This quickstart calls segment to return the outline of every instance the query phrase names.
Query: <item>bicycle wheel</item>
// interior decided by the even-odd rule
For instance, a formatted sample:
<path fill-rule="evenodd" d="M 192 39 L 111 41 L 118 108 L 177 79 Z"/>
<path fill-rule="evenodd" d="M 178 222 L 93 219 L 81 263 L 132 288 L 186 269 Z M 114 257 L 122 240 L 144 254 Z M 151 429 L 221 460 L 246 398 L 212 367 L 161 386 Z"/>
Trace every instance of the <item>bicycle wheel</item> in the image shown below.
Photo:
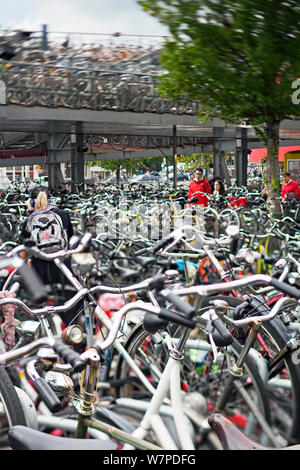
<path fill-rule="evenodd" d="M 202 393 L 206 400 L 208 415 L 216 411 L 221 412 L 231 421 L 246 435 L 257 442 L 261 442 L 265 440 L 265 433 L 261 423 L 253 411 L 254 408 L 263 418 L 263 422 L 268 425 L 271 421 L 269 405 L 267 393 L 262 379 L 258 371 L 256 363 L 249 355 L 244 364 L 243 375 L 234 379 L 230 388 L 230 393 L 226 392 L 228 382 L 231 383 L 232 375 L 232 365 L 242 353 L 243 348 L 235 339 L 232 344 L 225 349 L 218 350 L 217 360 L 213 361 L 212 353 L 208 354 L 205 359 L 198 366 L 197 371 L 200 378 L 197 386 L 200 388 Z M 227 398 L 223 401 L 224 393 Z"/>
<path fill-rule="evenodd" d="M 163 337 L 158 334 L 154 335 L 149 334 L 144 328 L 142 323 L 138 323 L 131 331 L 124 345 L 125 348 L 130 355 L 139 365 L 140 370 L 148 377 L 157 384 L 160 375 L 166 363 L 168 351 L 166 347 L 162 344 Z M 146 389 L 135 374 L 131 370 L 123 356 L 119 356 L 116 367 L 114 381 L 117 397 L 143 398 L 150 398 L 151 394 Z M 150 370 L 154 367 L 156 374 Z M 149 377 L 150 373 L 154 377 Z M 155 338 L 157 338 L 157 344 Z"/>
<path fill-rule="evenodd" d="M 300 373 L 299 366 L 293 362 L 293 356 L 294 350 L 288 346 L 291 336 L 282 321 L 278 317 L 266 322 L 262 323 L 260 329 L 259 333 L 253 346 L 265 360 L 265 366 L 263 371 L 265 387 L 268 395 L 271 412 L 271 424 L 272 428 L 277 435 L 278 444 L 282 447 L 300 442 L 300 404 L 298 399 L 300 390 Z M 266 314 L 270 307 L 265 303 L 264 299 L 259 297 L 247 295 L 243 298 L 249 302 L 249 307 L 243 312 L 243 316 Z M 237 340 L 243 345 L 247 336 L 248 328 L 239 328 L 236 333 Z M 263 444 L 267 446 L 271 444 L 266 440 Z M 286 313 L 286 307 L 282 308 Z M 272 302 L 271 299 L 268 304 Z"/>
<path fill-rule="evenodd" d="M 219 214 L 220 220 L 220 234 L 226 234 L 226 230 L 227 226 L 231 225 L 235 225 L 236 226 L 240 229 L 240 220 L 238 215 L 236 211 L 232 209 L 228 208 L 224 208 Z"/>
<path fill-rule="evenodd" d="M 271 421 L 272 427 L 278 435 L 282 446 L 292 445 L 300 442 L 300 403 L 299 399 L 300 393 L 300 373 L 299 366 L 293 362 L 293 351 L 288 349 L 281 360 L 276 365 L 272 365 L 274 358 L 284 351 L 287 344 L 291 338 L 281 320 L 277 318 L 261 325 L 261 333 L 258 337 L 254 346 L 268 362 L 269 379 L 266 385 L 271 413 Z"/>
<path fill-rule="evenodd" d="M 206 416 L 213 412 L 229 376 L 229 369 L 232 360 L 236 358 L 241 353 L 242 347 L 235 339 L 233 344 L 224 350 L 218 352 L 217 362 L 213 364 L 213 356 L 211 352 L 198 351 L 194 349 L 186 349 L 181 371 L 182 390 L 185 392 L 184 403 Z M 140 323 L 132 331 L 126 343 L 125 347 L 138 366 L 151 381 L 152 386 L 156 387 L 160 376 L 165 367 L 168 356 L 168 351 L 159 334 L 150 335 Z M 224 409 L 225 414 L 244 431 L 249 433 L 249 437 L 256 438 L 262 435 L 262 430 L 253 417 L 248 402 L 241 394 L 239 389 L 233 386 Z M 267 394 L 255 363 L 252 359 L 246 358 L 245 373 L 240 380 L 240 387 L 247 390 L 248 395 L 267 422 L 270 418 Z M 151 396 L 127 364 L 123 357 L 119 357 L 116 369 L 115 380 L 118 380 L 117 395 L 121 397 L 150 398 Z M 195 429 L 199 436 L 203 438 L 202 429 Z M 248 427 L 246 426 L 250 421 L 255 424 Z"/>
<path fill-rule="evenodd" d="M 242 209 L 238 211 L 238 213 L 240 221 L 240 227 L 245 233 L 252 234 L 257 234 L 258 232 L 259 224 L 258 226 L 258 221 L 256 217 L 255 213 L 250 210 L 244 209 Z"/>
<path fill-rule="evenodd" d="M 15 425 L 22 425 L 26 426 L 26 422 L 22 406 L 17 393 L 13 384 L 6 370 L 0 367 L 0 437 L 3 437 L 7 432 L 9 428 Z"/>

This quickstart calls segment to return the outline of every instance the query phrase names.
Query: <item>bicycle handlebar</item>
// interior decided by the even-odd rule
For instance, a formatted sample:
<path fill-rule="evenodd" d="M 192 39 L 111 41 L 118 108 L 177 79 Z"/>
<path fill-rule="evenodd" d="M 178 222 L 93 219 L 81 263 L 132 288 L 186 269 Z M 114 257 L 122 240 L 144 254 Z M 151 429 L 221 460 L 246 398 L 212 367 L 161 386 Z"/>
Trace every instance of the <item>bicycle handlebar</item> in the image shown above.
<path fill-rule="evenodd" d="M 37 248 L 38 247 L 32 246 L 27 248 L 28 252 L 41 259 L 47 261 L 51 261 L 58 258 L 62 258 L 76 254 L 82 252 L 86 246 L 87 246 L 90 241 L 93 235 L 89 233 L 85 233 L 80 240 L 78 246 L 74 249 L 64 250 L 60 250 L 56 252 L 52 253 L 46 253 Z M 26 248 L 26 243 L 25 246 Z"/>
<path fill-rule="evenodd" d="M 218 283 L 209 285 L 201 286 L 194 286 L 185 288 L 181 288 L 176 291 L 176 295 L 188 295 L 197 294 L 201 296 L 206 296 L 213 293 L 217 293 L 234 290 L 240 287 L 245 287 L 251 284 L 257 284 L 259 283 L 271 285 L 285 294 L 298 300 L 300 299 L 300 290 L 286 283 L 282 282 L 277 279 L 267 275 L 259 274 L 254 275 L 246 278 L 236 280 L 224 283 Z M 160 293 L 164 294 L 163 291 Z"/>
<path fill-rule="evenodd" d="M 47 347 L 53 348 L 62 359 L 70 364 L 70 365 L 75 372 L 79 371 L 83 369 L 87 363 L 88 359 L 86 352 L 80 354 L 78 353 L 67 345 L 59 338 L 44 337 L 33 341 L 26 345 L 13 350 L 8 351 L 0 354 L 0 364 L 3 365 L 7 364 L 12 361 L 14 361 L 34 352 L 42 347 Z"/>
<path fill-rule="evenodd" d="M 172 247 L 180 241 L 183 237 L 185 231 L 190 231 L 194 232 L 198 240 L 202 245 L 213 246 L 213 247 L 218 246 L 225 246 L 231 244 L 232 240 L 236 239 L 237 235 L 236 233 L 226 236 L 222 238 L 207 238 L 199 232 L 199 230 L 195 226 L 189 225 L 185 225 L 174 231 L 170 234 L 169 239 L 170 239 L 171 235 L 174 240 L 164 251 L 166 251 Z M 231 226 L 227 227 L 228 228 Z"/>
<path fill-rule="evenodd" d="M 33 301 L 38 304 L 45 302 L 47 300 L 48 296 L 44 285 L 33 268 L 30 265 L 26 264 L 25 260 L 18 256 L 14 255 L 11 257 L 5 257 L 0 260 L 0 269 L 11 267 L 15 268 L 19 273 L 25 286 L 29 293 Z M 15 249 L 12 250 L 14 253 Z"/>
<path fill-rule="evenodd" d="M 139 310 L 157 315 L 174 322 L 191 328 L 197 324 L 197 319 L 192 319 L 182 315 L 181 311 L 174 312 L 158 307 L 147 305 L 143 302 L 137 301 L 123 306 L 114 316 L 110 330 L 106 339 L 102 342 L 97 341 L 90 349 L 94 349 L 100 353 L 111 347 L 117 336 L 124 315 L 133 310 Z M 216 293 L 235 289 L 236 288 L 259 282 L 270 284 L 289 295 L 298 299 L 300 298 L 300 290 L 286 284 L 268 276 L 264 275 L 256 275 L 243 279 L 225 283 L 202 286 L 195 286 L 178 289 L 171 299 L 178 304 L 177 300 L 180 299 L 180 306 L 182 302 L 180 296 L 185 295 L 197 294 L 204 297 L 211 293 Z M 66 345 L 62 345 L 61 341 L 53 338 L 42 338 L 18 349 L 9 351 L 0 355 L 0 364 L 5 364 L 10 361 L 15 360 L 27 354 L 31 353 L 40 347 L 47 345 L 52 347 L 78 370 L 85 365 L 84 358 Z M 289 300 L 285 297 L 281 297 L 274 305 L 271 311 L 265 315 L 254 317 L 245 318 L 241 320 L 234 320 L 224 317 L 232 326 L 239 326 L 249 324 L 255 321 L 263 322 L 271 319 L 276 315 L 283 304 Z M 163 297 L 168 298 L 170 291 L 164 288 L 161 292 Z M 16 299 L 12 299 L 9 303 L 15 303 Z M 191 306 L 187 304 L 190 310 Z"/>
<path fill-rule="evenodd" d="M 19 273 L 25 286 L 29 293 L 34 303 L 39 304 L 44 302 L 49 298 L 45 287 L 38 275 L 32 267 L 26 263 L 24 259 L 18 255 L 24 250 L 28 255 L 33 255 L 43 260 L 49 261 L 68 256 L 77 253 L 82 252 L 92 238 L 92 234 L 86 233 L 79 242 L 78 246 L 74 249 L 66 250 L 62 250 L 52 253 L 45 253 L 34 246 L 29 242 L 25 243 L 14 248 L 3 257 L 0 260 L 0 270 L 9 267 L 14 267 Z M 32 313 L 27 310 L 26 305 L 24 311 L 32 315 Z"/>
<path fill-rule="evenodd" d="M 12 304 L 17 306 L 30 316 L 35 316 L 58 313 L 62 313 L 70 309 L 89 293 L 94 294 L 108 293 L 121 294 L 119 293 L 125 294 L 131 292 L 137 292 L 143 290 L 151 289 L 151 282 L 153 278 L 149 278 L 139 283 L 128 286 L 122 287 L 114 287 L 103 285 L 95 286 L 89 289 L 85 288 L 80 289 L 73 297 L 60 306 L 46 306 L 42 308 L 32 309 L 25 304 L 24 302 L 17 298 L 10 297 L 8 298 L 0 299 L 0 306 Z M 171 280 L 164 280 L 165 285 L 174 283 Z"/>
<path fill-rule="evenodd" d="M 273 285 L 281 291 L 300 300 L 300 290 L 297 289 L 285 283 L 266 275 L 254 275 L 245 279 L 203 286 L 195 286 L 177 289 L 176 294 L 173 293 L 172 299 L 174 302 L 175 296 L 179 297 L 176 301 L 177 305 L 181 304 L 182 300 L 180 296 L 195 294 L 205 297 L 210 293 L 216 293 L 233 290 L 237 288 L 259 282 Z M 131 310 L 141 310 L 141 311 L 160 315 L 161 308 L 153 306 L 142 305 L 138 301 L 131 304 L 127 304 L 120 309 L 114 316 L 112 323 L 112 327 L 107 337 L 102 343 L 97 342 L 95 346 L 98 350 L 102 352 L 111 347 L 118 333 L 121 322 L 124 316 Z M 274 305 L 272 309 L 268 314 L 260 316 L 247 318 L 235 321 L 226 317 L 226 320 L 234 326 L 248 325 L 255 321 L 263 322 L 271 319 L 276 316 L 282 305 L 289 300 L 282 296 Z M 163 297 L 167 298 L 171 291 L 167 289 L 159 291 Z M 175 323 L 180 323 L 180 312 L 177 312 L 176 318 L 172 317 Z M 195 327 L 197 320 L 193 319 Z M 171 316 L 172 311 L 169 311 Z M 189 318 L 184 319 L 189 321 Z"/>
<path fill-rule="evenodd" d="M 237 245 L 237 235 L 236 233 L 219 239 L 215 238 L 207 238 L 199 232 L 199 230 L 194 226 L 190 225 L 186 225 L 177 229 L 172 232 L 166 237 L 162 239 L 151 247 L 147 247 L 137 251 L 135 255 L 139 256 L 147 252 L 154 254 L 163 249 L 162 254 L 166 253 L 184 237 L 184 231 L 190 231 L 194 232 L 198 240 L 202 245 L 213 246 L 223 246 L 230 245 L 236 249 Z"/>

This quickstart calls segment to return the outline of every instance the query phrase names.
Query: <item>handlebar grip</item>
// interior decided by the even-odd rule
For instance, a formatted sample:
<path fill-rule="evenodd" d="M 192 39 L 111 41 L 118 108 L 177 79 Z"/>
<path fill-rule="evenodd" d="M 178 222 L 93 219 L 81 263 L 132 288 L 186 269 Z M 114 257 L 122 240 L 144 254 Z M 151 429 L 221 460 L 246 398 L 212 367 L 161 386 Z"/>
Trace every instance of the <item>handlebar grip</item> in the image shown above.
<path fill-rule="evenodd" d="M 33 383 L 34 388 L 49 409 L 52 413 L 58 412 L 62 407 L 61 401 L 59 399 L 55 393 L 50 386 L 43 377 L 38 377 Z"/>
<path fill-rule="evenodd" d="M 149 248 L 143 248 L 135 252 L 135 257 L 138 256 L 142 255 L 148 252 L 149 250 Z"/>
<path fill-rule="evenodd" d="M 62 359 L 66 362 L 72 365 L 74 373 L 80 371 L 85 367 L 86 363 L 81 357 L 79 353 L 78 353 L 72 349 L 61 340 L 60 339 L 56 339 L 54 348 L 55 350 Z"/>
<path fill-rule="evenodd" d="M 270 284 L 278 290 L 285 294 L 298 300 L 299 298 L 300 300 L 300 290 L 286 283 L 280 281 L 275 278 L 272 277 L 270 283 Z"/>
<path fill-rule="evenodd" d="M 232 344 L 233 340 L 233 337 L 229 330 L 226 328 L 224 324 L 220 318 L 216 318 L 216 319 L 212 321 L 213 326 L 216 328 L 217 332 L 221 335 L 221 339 L 222 343 L 223 346 Z"/>
<path fill-rule="evenodd" d="M 195 326 L 195 322 L 179 314 L 179 313 L 172 310 L 161 308 L 159 313 L 159 317 L 163 319 L 173 323 L 177 323 L 183 326 L 193 329 Z"/>
<path fill-rule="evenodd" d="M 93 240 L 91 239 L 89 243 L 90 248 L 91 248 L 96 251 L 99 251 L 100 249 L 100 244 L 99 244 Z"/>
<path fill-rule="evenodd" d="M 174 237 L 173 236 L 169 236 L 165 238 L 156 243 L 150 250 L 154 255 L 157 251 L 158 251 L 166 246 L 170 243 L 174 241 Z"/>
<path fill-rule="evenodd" d="M 230 252 L 231 254 L 236 255 L 238 250 L 239 240 L 238 238 L 233 238 L 230 243 Z"/>
<path fill-rule="evenodd" d="M 187 203 L 191 203 L 198 202 L 198 198 L 196 197 L 192 197 L 192 198 L 187 200 Z"/>
<path fill-rule="evenodd" d="M 187 318 L 192 318 L 195 314 L 195 308 L 186 302 L 181 299 L 182 298 L 172 292 L 170 292 L 166 295 L 164 295 L 164 299 L 165 298 L 171 303 L 181 312 L 185 314 Z"/>
<path fill-rule="evenodd" d="M 152 290 L 161 291 L 165 286 L 165 275 L 161 274 L 157 274 L 159 275 L 154 276 L 149 283 L 149 289 Z"/>
<path fill-rule="evenodd" d="M 33 302 L 39 304 L 47 301 L 48 297 L 45 286 L 44 285 L 33 268 L 29 265 L 27 263 L 23 263 L 18 269 L 20 275 L 25 286 L 32 298 Z"/>
<path fill-rule="evenodd" d="M 149 313 L 146 313 L 143 319 L 143 326 L 145 330 L 152 334 L 157 332 L 157 331 L 161 329 L 165 329 L 168 323 L 164 318 L 160 318 L 160 316 L 152 313 L 147 312 Z"/>

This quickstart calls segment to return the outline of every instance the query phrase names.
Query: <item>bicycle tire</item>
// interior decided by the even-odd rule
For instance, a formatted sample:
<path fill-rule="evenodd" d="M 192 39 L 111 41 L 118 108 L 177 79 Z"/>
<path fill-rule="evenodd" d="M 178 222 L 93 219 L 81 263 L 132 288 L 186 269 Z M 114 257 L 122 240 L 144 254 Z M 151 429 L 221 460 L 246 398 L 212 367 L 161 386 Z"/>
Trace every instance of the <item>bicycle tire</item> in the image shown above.
<path fill-rule="evenodd" d="M 259 228 L 258 221 L 256 215 L 253 211 L 246 209 L 242 209 L 238 211 L 238 213 L 240 221 L 240 228 L 246 233 L 250 234 L 254 234 L 258 233 L 258 226 Z"/>
<path fill-rule="evenodd" d="M 268 397 L 261 377 L 253 360 L 248 357 L 245 363 L 246 374 L 245 383 L 248 381 L 247 387 L 252 389 L 259 409 L 265 418 L 266 422 L 270 422 L 270 415 Z M 119 386 L 117 390 L 118 397 L 150 398 L 150 393 L 146 391 L 140 383 L 136 381 L 136 377 L 132 376 L 132 381 L 128 380 L 131 374 L 129 367 L 123 357 L 120 356 L 117 363 L 115 379 L 120 381 L 124 380 L 124 384 Z M 148 351 L 148 359 L 150 356 L 150 347 L 153 352 L 155 348 L 151 343 L 153 337 L 143 328 L 142 322 L 133 329 L 124 346 L 130 355 L 139 362 L 139 366 L 143 371 L 144 367 L 140 362 L 143 352 L 141 348 L 146 340 Z M 206 401 L 204 406 L 203 400 L 204 395 L 203 390 L 204 386 L 207 382 L 208 374 L 201 378 L 197 370 L 197 377 L 192 369 L 190 376 L 191 381 L 187 384 L 190 388 L 191 392 L 201 393 L 202 407 L 203 404 L 207 415 L 213 412 L 212 399 L 209 395 L 205 398 Z M 164 361 L 168 356 L 168 351 L 160 351 L 160 357 L 161 363 L 157 362 L 156 366 L 163 370 L 164 366 Z M 232 352 L 236 357 L 241 351 L 242 347 L 238 342 L 234 340 L 233 345 L 230 346 Z M 237 393 L 234 388 L 228 400 L 232 403 L 237 401 Z M 250 414 L 249 408 L 247 411 L 240 400 L 240 406 L 241 412 Z M 155 387 L 155 376 L 151 376 L 151 382 Z M 187 383 L 186 377 L 182 377 L 182 382 Z M 191 363 L 185 367 L 191 366 L 195 368 L 195 364 Z M 255 434 L 253 437 L 257 437 L 257 429 L 255 429 Z M 214 366 L 210 363 L 211 371 Z M 236 417 L 241 413 L 235 412 Z M 155 361 L 153 355 L 150 360 Z M 202 414 L 205 410 L 201 409 Z M 163 357 L 166 352 L 166 358 Z M 208 392 L 212 391 L 209 388 Z M 249 419 L 245 417 L 245 420 Z"/>
<path fill-rule="evenodd" d="M 280 387 L 276 387 L 276 391 L 270 383 L 267 387 L 267 391 L 272 412 L 271 414 L 274 428 L 276 426 L 278 430 L 286 441 L 283 445 L 293 445 L 300 442 L 300 403 L 299 399 L 300 393 L 300 370 L 298 365 L 293 363 L 292 356 L 293 352 L 292 350 L 286 354 L 284 360 L 284 370 L 282 366 L 278 373 L 288 373 L 288 377 L 291 383 L 291 390 L 288 394 L 286 389 L 280 389 Z M 277 352 L 285 347 L 290 338 L 284 325 L 278 317 L 272 320 L 261 325 L 264 335 L 264 339 L 269 341 L 276 347 Z M 281 422 L 281 426 L 274 422 L 276 418 L 276 410 L 272 404 L 276 406 L 276 402 L 279 402 L 281 410 L 291 415 L 291 422 L 288 429 L 288 420 L 285 420 L 286 428 L 283 428 L 284 423 Z M 269 371 L 272 375 L 272 370 Z"/>
<path fill-rule="evenodd" d="M 12 382 L 6 370 L 0 367 L 0 403 L 1 407 L 0 416 L 0 434 L 5 433 L 7 429 L 15 425 L 22 425 L 26 426 L 26 422 L 24 413 L 22 405 L 19 399 L 18 395 Z"/>
<path fill-rule="evenodd" d="M 240 219 L 238 214 L 234 209 L 226 208 L 219 212 L 220 222 L 220 230 L 221 234 L 226 234 L 226 229 L 228 225 L 234 225 L 238 227 L 240 230 Z"/>
<path fill-rule="evenodd" d="M 281 363 L 281 367 L 277 367 L 277 378 L 281 378 L 281 373 L 284 374 L 286 379 L 290 380 L 291 386 L 291 393 L 287 394 L 285 390 L 278 393 L 280 387 L 277 387 L 277 395 L 274 391 L 274 386 L 269 381 L 266 385 L 266 389 L 269 399 L 269 403 L 271 410 L 271 425 L 281 437 L 282 441 L 281 443 L 282 447 L 299 443 L 300 439 L 300 402 L 298 398 L 300 393 L 300 367 L 292 361 L 293 350 L 288 350 L 285 354 L 284 359 Z M 260 337 L 261 341 L 257 338 L 256 342 L 252 347 L 256 349 L 270 362 L 271 356 L 268 356 L 268 345 L 272 344 L 276 349 L 272 351 L 274 356 L 284 349 L 286 345 L 291 338 L 285 326 L 277 316 L 270 321 L 261 323 Z M 281 426 L 276 421 L 276 402 L 279 402 L 280 408 L 285 406 L 284 410 L 286 413 L 285 427 L 281 422 Z M 236 306 L 244 300 L 236 298 L 228 298 L 229 304 Z M 242 344 L 245 339 L 244 333 L 240 334 L 238 331 L 237 338 Z M 274 378 L 274 369 L 268 367 L 268 371 L 270 378 Z M 289 413 L 290 419 L 290 423 L 287 419 Z"/>

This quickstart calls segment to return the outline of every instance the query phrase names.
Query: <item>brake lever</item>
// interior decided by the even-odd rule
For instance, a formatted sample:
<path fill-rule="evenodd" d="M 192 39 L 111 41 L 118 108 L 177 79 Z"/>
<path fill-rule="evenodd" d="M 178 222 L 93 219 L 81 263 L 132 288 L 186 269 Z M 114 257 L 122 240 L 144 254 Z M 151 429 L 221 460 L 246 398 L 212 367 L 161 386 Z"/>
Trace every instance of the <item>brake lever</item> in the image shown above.
<path fill-rule="evenodd" d="M 217 359 L 217 348 L 215 342 L 213 338 L 213 333 L 215 329 L 211 321 L 219 317 L 218 316 L 214 310 L 215 309 L 210 309 L 201 316 L 206 319 L 207 322 L 205 330 L 212 348 L 213 356 L 213 363 L 216 363 Z"/>
<path fill-rule="evenodd" d="M 211 332 L 209 333 L 208 334 L 209 339 L 212 349 L 214 359 L 213 357 L 213 363 L 216 363 L 217 359 L 217 348 L 213 338 L 212 332 Z"/>

